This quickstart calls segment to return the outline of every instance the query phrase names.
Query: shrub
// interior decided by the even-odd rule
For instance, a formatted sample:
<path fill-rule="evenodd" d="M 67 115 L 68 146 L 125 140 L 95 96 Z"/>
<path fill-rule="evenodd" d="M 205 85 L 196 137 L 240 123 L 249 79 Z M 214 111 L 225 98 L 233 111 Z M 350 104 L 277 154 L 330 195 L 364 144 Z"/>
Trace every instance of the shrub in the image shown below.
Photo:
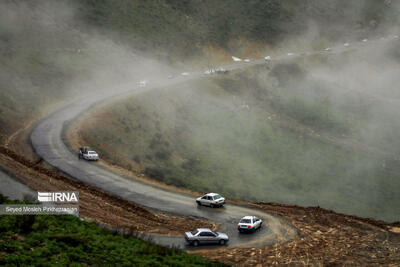
<path fill-rule="evenodd" d="M 162 169 L 161 169 L 157 167 L 148 167 L 144 169 L 144 174 L 149 177 L 155 179 L 159 181 L 163 181 L 165 177 L 164 173 L 163 173 Z"/>

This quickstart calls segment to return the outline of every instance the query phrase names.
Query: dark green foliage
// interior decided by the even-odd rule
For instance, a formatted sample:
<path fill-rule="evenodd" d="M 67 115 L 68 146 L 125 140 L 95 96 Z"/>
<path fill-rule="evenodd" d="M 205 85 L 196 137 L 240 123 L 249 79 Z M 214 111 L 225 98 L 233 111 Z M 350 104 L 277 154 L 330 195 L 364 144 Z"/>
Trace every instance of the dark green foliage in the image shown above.
<path fill-rule="evenodd" d="M 127 235 L 123 236 L 101 228 L 95 224 L 82 221 L 78 218 L 71 216 L 9 216 L 1 215 L 0 220 L 0 265 L 21 266 L 64 266 L 68 265 L 81 266 L 93 265 L 98 266 L 212 266 L 221 266 L 222 264 L 215 263 L 200 257 L 193 256 L 184 252 L 155 245 L 132 236 Z M 17 223 L 21 218 L 35 218 L 33 224 L 28 220 L 33 231 L 27 232 Z M 0 195 L 2 203 L 23 203 L 18 201 L 9 201 Z"/>
<path fill-rule="evenodd" d="M 149 167 L 144 170 L 144 174 L 150 177 L 159 181 L 163 181 L 165 177 L 163 170 L 159 168 L 155 167 Z"/>
<path fill-rule="evenodd" d="M 30 232 L 32 231 L 32 227 L 35 222 L 35 219 L 36 217 L 32 215 L 24 215 L 22 216 L 18 216 L 17 219 L 17 225 L 21 232 L 25 234 Z"/>
<path fill-rule="evenodd" d="M 170 53 L 170 57 L 194 58 L 202 53 L 201 49 L 203 45 L 211 44 L 219 46 L 232 52 L 241 49 L 230 44 L 231 40 L 247 40 L 261 42 L 267 44 L 276 44 L 288 37 L 292 38 L 308 32 L 311 20 L 325 30 L 321 32 L 321 37 L 336 40 L 341 31 L 345 30 L 350 34 L 359 30 L 361 24 L 362 28 L 373 30 L 379 25 L 386 23 L 395 23 L 400 15 L 394 11 L 399 7 L 393 8 L 382 1 L 375 0 L 365 1 L 356 1 L 339 0 L 329 1 L 309 0 L 300 2 L 296 0 L 283 1 L 277 0 L 229 0 L 225 1 L 205 0 L 192 0 L 188 1 L 170 0 L 143 1 L 137 0 L 85 0 L 76 1 L 80 7 L 80 17 L 94 26 L 114 31 L 118 38 L 147 51 L 162 51 Z M 378 24 L 372 25 L 372 20 Z"/>

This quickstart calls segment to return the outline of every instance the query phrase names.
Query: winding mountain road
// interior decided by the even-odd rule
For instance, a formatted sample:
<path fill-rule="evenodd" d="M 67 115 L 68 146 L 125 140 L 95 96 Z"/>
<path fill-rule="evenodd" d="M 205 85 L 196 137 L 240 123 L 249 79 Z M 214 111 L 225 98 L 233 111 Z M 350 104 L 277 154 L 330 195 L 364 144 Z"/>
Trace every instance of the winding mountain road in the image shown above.
<path fill-rule="evenodd" d="M 91 106 L 101 101 L 123 93 L 140 93 L 143 89 L 132 90 L 122 88 L 111 92 L 97 93 L 89 98 L 84 97 L 82 102 L 75 102 L 65 106 L 50 116 L 41 121 L 34 130 L 31 135 L 32 144 L 37 154 L 54 167 L 76 179 L 93 186 L 112 195 L 118 196 L 151 209 L 158 210 L 184 216 L 191 216 L 210 220 L 219 223 L 223 232 L 227 232 L 230 237 L 229 245 L 242 246 L 254 246 L 255 244 L 266 245 L 274 244 L 277 240 L 286 241 L 294 238 L 296 231 L 281 219 L 266 213 L 243 206 L 228 204 L 223 208 L 215 209 L 204 207 L 198 207 L 193 197 L 191 196 L 158 188 L 127 178 L 118 175 L 93 163 L 78 159 L 77 154 L 70 151 L 65 144 L 62 138 L 62 132 L 65 124 L 87 110 Z M 236 228 L 237 223 L 242 216 L 253 214 L 265 220 L 265 227 L 253 235 L 238 235 Z M 183 238 L 163 237 L 153 238 L 157 243 L 168 244 L 184 248 Z"/>
<path fill-rule="evenodd" d="M 80 101 L 76 101 L 66 104 L 53 114 L 45 118 L 36 126 L 31 135 L 31 141 L 36 153 L 52 166 L 78 180 L 93 186 L 110 194 L 121 197 L 150 209 L 158 210 L 188 217 L 192 216 L 207 219 L 219 223 L 221 227 L 220 231 L 228 234 L 230 238 L 229 246 L 235 246 L 250 247 L 271 245 L 277 242 L 288 241 L 296 237 L 297 231 L 283 219 L 253 208 L 228 203 L 224 208 L 216 209 L 204 207 L 198 207 L 193 197 L 182 193 L 169 191 L 151 186 L 138 181 L 123 177 L 106 169 L 100 167 L 95 163 L 78 160 L 77 154 L 73 153 L 65 144 L 63 138 L 63 129 L 65 124 L 87 111 L 93 106 L 101 102 L 119 97 L 130 96 L 162 86 L 167 87 L 179 83 L 203 77 L 203 72 L 194 72 L 186 76 L 180 75 L 172 79 L 164 79 L 157 81 L 151 81 L 151 87 L 139 87 L 137 82 L 120 86 L 111 90 L 97 91 L 79 97 Z M 244 215 L 255 215 L 263 219 L 265 227 L 251 235 L 238 234 L 236 228 L 237 223 Z M 306 52 L 273 58 L 271 62 L 293 59 L 297 57 L 309 56 L 322 53 L 329 54 L 341 53 L 350 49 L 354 49 L 354 46 L 350 47 L 341 46 L 327 51 Z M 177 247 L 186 248 L 182 237 L 158 237 L 152 239 L 157 243 L 165 245 L 173 245 Z M 228 70 L 232 70 L 266 63 L 263 58 L 249 62 L 240 62 L 223 67 Z M 365 45 L 359 42 L 358 46 Z"/>

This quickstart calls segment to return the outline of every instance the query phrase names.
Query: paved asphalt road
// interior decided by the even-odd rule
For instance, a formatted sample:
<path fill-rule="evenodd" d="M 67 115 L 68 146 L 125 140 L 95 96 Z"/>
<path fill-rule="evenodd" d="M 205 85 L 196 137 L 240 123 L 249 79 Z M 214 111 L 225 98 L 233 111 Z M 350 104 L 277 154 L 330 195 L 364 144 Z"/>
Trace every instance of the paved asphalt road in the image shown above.
<path fill-rule="evenodd" d="M 81 102 L 77 101 L 66 104 L 56 112 L 42 120 L 33 131 L 31 135 L 32 144 L 37 154 L 54 167 L 81 181 L 91 185 L 113 195 L 119 196 L 148 208 L 185 216 L 199 217 L 221 223 L 221 232 L 226 232 L 230 238 L 229 246 L 254 246 L 271 245 L 278 241 L 287 241 L 293 239 L 296 234 L 296 230 L 281 219 L 261 211 L 228 203 L 224 208 L 216 209 L 205 207 L 198 207 L 193 197 L 181 193 L 168 191 L 150 186 L 134 180 L 122 177 L 99 166 L 95 163 L 78 160 L 77 154 L 70 151 L 66 146 L 62 138 L 64 124 L 74 119 L 96 104 L 117 97 L 131 96 L 160 86 L 165 87 L 190 80 L 207 76 L 200 72 L 193 72 L 186 76 L 179 75 L 171 79 L 164 79 L 157 81 L 149 81 L 149 87 L 138 87 L 138 82 L 123 85 L 108 91 L 94 92 L 84 96 L 80 96 Z M 382 43 L 398 39 L 395 37 L 353 44 L 348 47 L 342 45 L 332 48 L 328 51 L 303 52 L 273 58 L 271 62 L 290 60 L 301 57 L 319 54 L 335 54 L 358 48 L 365 47 L 370 43 Z M 263 219 L 265 227 L 253 234 L 238 234 L 236 228 L 237 223 L 244 215 L 255 215 Z M 152 236 L 153 240 L 160 244 L 186 248 L 182 237 L 162 237 Z M 228 70 L 238 69 L 254 65 L 266 64 L 263 58 L 249 62 L 239 62 L 223 67 Z"/>
<path fill-rule="evenodd" d="M 32 201 L 36 200 L 36 197 L 37 193 L 25 185 L 16 180 L 15 180 L 0 170 L 0 194 L 7 197 L 12 200 L 27 200 Z"/>

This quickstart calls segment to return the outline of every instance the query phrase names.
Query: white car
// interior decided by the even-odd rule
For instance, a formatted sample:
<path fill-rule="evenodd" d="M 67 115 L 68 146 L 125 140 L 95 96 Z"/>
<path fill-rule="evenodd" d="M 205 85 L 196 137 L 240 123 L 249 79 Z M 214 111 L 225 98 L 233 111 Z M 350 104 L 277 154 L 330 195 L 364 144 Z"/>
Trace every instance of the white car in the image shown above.
<path fill-rule="evenodd" d="M 272 61 L 271 60 L 271 56 L 267 56 L 264 58 L 266 62 Z"/>
<path fill-rule="evenodd" d="M 343 45 L 344 47 L 348 47 L 349 45 L 349 43 L 344 43 Z"/>
<path fill-rule="evenodd" d="M 367 39 L 363 39 L 362 42 L 367 42 L 369 40 Z"/>
<path fill-rule="evenodd" d="M 324 51 L 331 51 L 331 48 L 329 47 L 327 48 L 325 48 Z"/>
<path fill-rule="evenodd" d="M 97 152 L 93 151 L 87 151 L 87 153 L 82 153 L 82 158 L 86 160 L 92 160 L 97 161 L 99 160 L 99 156 Z"/>
<path fill-rule="evenodd" d="M 88 153 L 87 154 L 83 154 L 83 158 L 87 160 L 93 160 L 97 161 L 99 158 L 99 156 L 97 152 L 93 151 L 88 151 Z"/>
<path fill-rule="evenodd" d="M 203 205 L 213 207 L 222 207 L 225 203 L 225 198 L 224 198 L 218 194 L 214 193 L 209 193 L 205 195 L 196 199 L 196 203 L 199 205 Z"/>
<path fill-rule="evenodd" d="M 295 54 L 293 53 L 287 53 L 287 56 L 293 56 Z"/>
<path fill-rule="evenodd" d="M 86 146 L 82 146 L 84 147 L 80 147 L 78 151 L 78 159 L 93 160 L 97 161 L 99 159 L 99 155 L 94 151 L 92 150 L 88 147 Z"/>
<path fill-rule="evenodd" d="M 180 74 L 183 76 L 188 76 L 190 74 L 188 72 L 184 72 Z"/>
<path fill-rule="evenodd" d="M 244 216 L 240 221 L 237 226 L 238 227 L 238 231 L 242 233 L 243 232 L 252 232 L 256 230 L 261 228 L 262 224 L 262 220 L 255 216 Z"/>

